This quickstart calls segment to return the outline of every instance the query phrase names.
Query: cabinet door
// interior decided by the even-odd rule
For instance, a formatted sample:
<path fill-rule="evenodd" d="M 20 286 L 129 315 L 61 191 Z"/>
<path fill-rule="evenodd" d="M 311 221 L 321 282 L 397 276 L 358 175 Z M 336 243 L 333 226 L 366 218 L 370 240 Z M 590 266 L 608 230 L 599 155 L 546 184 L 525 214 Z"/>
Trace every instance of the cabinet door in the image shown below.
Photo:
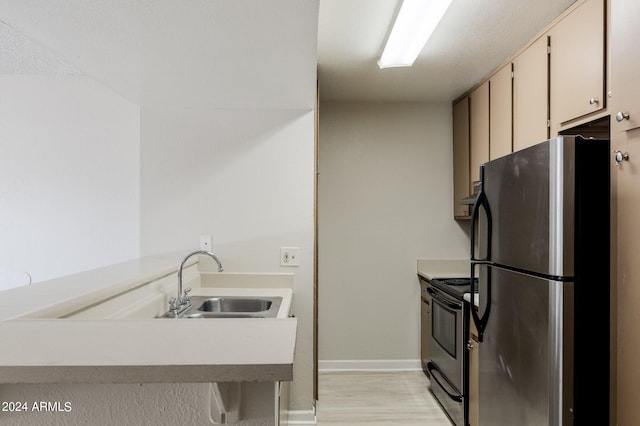
<path fill-rule="evenodd" d="M 548 116 L 548 49 L 548 39 L 546 35 L 538 39 L 515 59 L 513 63 L 514 72 L 513 89 L 513 104 L 514 123 L 513 150 L 517 151 L 545 140 L 549 139 Z"/>
<path fill-rule="evenodd" d="M 469 102 L 468 97 L 453 105 L 453 162 L 454 184 L 454 217 L 466 217 L 470 215 L 469 206 L 459 204 L 460 199 L 470 196 L 469 159 Z"/>
<path fill-rule="evenodd" d="M 615 237 L 616 264 L 617 324 L 617 425 L 636 425 L 640 417 L 640 387 L 640 365 L 637 360 L 640 352 L 640 334 L 637 329 L 640 322 L 640 285 L 640 263 L 637 256 L 640 251 L 640 226 L 638 226 L 638 212 L 640 208 L 640 129 L 624 132 L 612 132 L 613 148 L 629 154 L 629 161 L 623 161 L 618 167 L 612 166 L 612 173 L 614 181 L 615 206 L 616 212 L 615 216 L 617 233 Z"/>
<path fill-rule="evenodd" d="M 471 184 L 479 181 L 479 169 L 481 164 L 489 161 L 489 82 L 487 81 L 472 92 L 470 96 L 470 176 Z"/>
<path fill-rule="evenodd" d="M 612 132 L 622 131 L 640 127 L 640 79 L 638 75 L 640 68 L 640 58 L 637 54 L 637 44 L 640 39 L 640 0 L 616 0 L 611 2 L 611 41 L 610 45 L 611 57 L 612 114 L 611 127 Z M 617 121 L 616 116 L 620 112 L 622 121 Z"/>
<path fill-rule="evenodd" d="M 510 62 L 490 78 L 490 131 L 489 156 L 490 160 L 512 153 L 512 66 Z"/>
<path fill-rule="evenodd" d="M 605 38 L 604 15 L 605 5 L 603 0 L 587 0 L 550 30 L 551 44 L 551 78 L 550 82 L 551 92 L 551 119 L 553 124 L 558 125 L 604 108 L 604 71 L 605 63 L 604 42 Z"/>
<path fill-rule="evenodd" d="M 614 217 L 613 252 L 615 256 L 617 305 L 617 425 L 635 424 L 640 418 L 640 387 L 640 365 L 637 360 L 640 349 L 640 333 L 638 333 L 640 297 L 640 264 L 637 259 L 640 248 L 640 228 L 637 221 L 640 204 L 640 128 L 640 83 L 640 60 L 636 53 L 636 45 L 640 37 L 640 2 L 636 0 L 611 0 L 611 84 L 612 88 L 611 109 L 611 132 L 612 148 L 628 154 L 630 158 L 617 167 L 612 166 L 612 176 L 614 199 Z M 615 118 L 618 112 L 630 116 L 619 123 Z"/>

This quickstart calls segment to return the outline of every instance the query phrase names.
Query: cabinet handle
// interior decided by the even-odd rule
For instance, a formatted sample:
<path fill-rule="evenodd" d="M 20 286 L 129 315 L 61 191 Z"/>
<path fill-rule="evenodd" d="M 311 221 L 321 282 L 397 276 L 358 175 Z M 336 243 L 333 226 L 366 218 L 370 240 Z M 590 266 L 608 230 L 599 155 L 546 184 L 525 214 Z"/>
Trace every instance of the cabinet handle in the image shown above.
<path fill-rule="evenodd" d="M 471 340 L 470 339 L 467 343 L 467 348 L 469 351 L 473 350 L 474 346 Z"/>
<path fill-rule="evenodd" d="M 624 120 L 629 120 L 630 116 L 629 114 L 621 112 L 618 112 L 616 115 L 616 120 L 617 122 L 621 122 Z"/>
<path fill-rule="evenodd" d="M 629 159 L 629 155 L 628 153 L 624 153 L 618 150 L 614 150 L 614 155 L 615 165 L 618 166 L 624 161 L 628 161 Z"/>
<path fill-rule="evenodd" d="M 592 105 L 598 104 L 599 102 L 599 100 L 595 98 L 591 97 L 593 98 L 590 98 L 589 103 Z"/>

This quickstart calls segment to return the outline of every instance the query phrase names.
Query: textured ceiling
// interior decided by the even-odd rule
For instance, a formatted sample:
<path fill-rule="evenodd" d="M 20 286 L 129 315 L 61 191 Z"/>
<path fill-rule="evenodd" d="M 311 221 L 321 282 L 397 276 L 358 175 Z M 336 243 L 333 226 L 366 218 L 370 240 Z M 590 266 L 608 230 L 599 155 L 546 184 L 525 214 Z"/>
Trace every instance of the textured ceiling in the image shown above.
<path fill-rule="evenodd" d="M 50 52 L 38 43 L 0 22 L 0 74 L 20 74 L 43 75 L 77 75 L 81 73 L 74 67 Z"/>
<path fill-rule="evenodd" d="M 176 106 L 202 108 L 313 108 L 317 65 L 321 99 L 384 101 L 451 101 L 482 79 L 569 6 L 575 0 L 455 0 L 413 67 L 379 70 L 376 63 L 400 0 L 160 0 L 0 0 L 0 48 L 1 72 L 40 72 L 83 73 L 103 83 L 130 100 L 142 105 Z M 9 52 L 18 45 L 28 47 L 30 58 L 20 57 L 25 52 Z"/>
<path fill-rule="evenodd" d="M 401 0 L 320 0 L 318 48 L 318 71 L 321 100 L 412 101 L 451 101 L 478 82 L 514 53 L 576 0 L 454 0 L 444 17 L 413 66 L 409 68 L 393 68 L 380 70 L 376 63 Z"/>
<path fill-rule="evenodd" d="M 101 82 L 128 99 L 141 105 L 172 106 L 203 108 L 313 108 L 316 89 L 318 0 L 188 0 L 0 0 L 0 20 L 7 27 L 51 51 L 64 63 Z"/>

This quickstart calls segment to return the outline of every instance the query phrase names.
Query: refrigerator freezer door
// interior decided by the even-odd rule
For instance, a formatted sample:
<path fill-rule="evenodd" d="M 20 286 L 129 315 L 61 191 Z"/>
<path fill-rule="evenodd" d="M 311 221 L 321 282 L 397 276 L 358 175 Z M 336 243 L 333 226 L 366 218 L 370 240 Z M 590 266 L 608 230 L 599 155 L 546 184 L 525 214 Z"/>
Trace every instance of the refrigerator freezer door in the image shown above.
<path fill-rule="evenodd" d="M 566 319 L 571 317 L 573 284 L 547 280 L 482 264 L 481 269 L 490 269 L 490 271 L 481 271 L 481 276 L 490 276 L 491 296 L 490 305 L 491 313 L 479 351 L 480 365 L 479 390 L 479 425 L 485 426 L 540 425 L 556 426 L 570 424 L 571 408 L 567 401 L 572 401 L 572 368 L 571 364 L 572 354 L 571 321 Z M 481 283 L 480 299 L 483 299 L 483 288 L 487 283 Z M 570 385 L 563 388 L 562 382 Z"/>
<path fill-rule="evenodd" d="M 569 277 L 574 275 L 573 265 L 575 150 L 576 137 L 565 136 L 550 140 L 485 164 L 483 188 L 490 207 L 494 225 L 491 240 L 491 261 L 495 264 L 503 265 L 551 277 Z"/>

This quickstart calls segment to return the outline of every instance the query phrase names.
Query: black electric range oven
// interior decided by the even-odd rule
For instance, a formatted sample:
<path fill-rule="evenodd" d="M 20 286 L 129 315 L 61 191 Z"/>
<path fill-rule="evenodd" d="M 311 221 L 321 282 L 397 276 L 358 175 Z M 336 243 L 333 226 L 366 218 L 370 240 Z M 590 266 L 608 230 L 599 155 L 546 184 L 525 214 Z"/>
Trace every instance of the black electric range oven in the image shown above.
<path fill-rule="evenodd" d="M 430 389 L 453 423 L 457 426 L 464 426 L 464 401 L 465 397 L 464 384 L 464 372 L 465 348 L 468 318 L 468 310 L 464 309 L 463 295 L 470 292 L 470 278 L 442 278 L 431 280 L 426 290 L 431 300 L 430 314 L 431 320 L 430 328 L 429 357 L 427 368 L 431 383 Z"/>

